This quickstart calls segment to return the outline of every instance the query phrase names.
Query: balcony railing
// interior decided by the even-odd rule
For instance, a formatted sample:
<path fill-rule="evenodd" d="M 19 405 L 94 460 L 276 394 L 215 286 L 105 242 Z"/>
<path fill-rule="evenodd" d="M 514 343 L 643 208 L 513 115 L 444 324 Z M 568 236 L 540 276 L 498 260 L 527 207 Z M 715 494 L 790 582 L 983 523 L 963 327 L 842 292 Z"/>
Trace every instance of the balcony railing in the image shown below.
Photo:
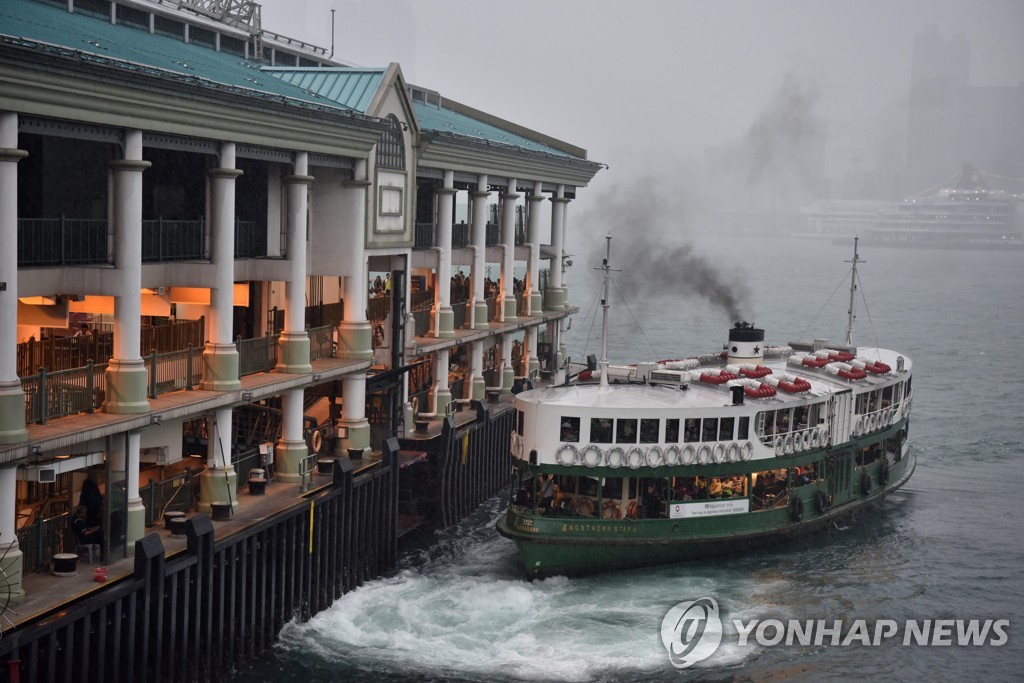
<path fill-rule="evenodd" d="M 266 256 L 266 230 L 260 230 L 261 226 L 256 221 L 248 221 L 236 220 L 235 233 L 235 258 L 253 258 Z"/>
<path fill-rule="evenodd" d="M 90 413 L 102 406 L 105 393 L 105 379 L 106 363 L 96 364 L 91 362 L 83 367 L 52 372 L 41 369 L 36 375 L 21 378 L 21 383 L 25 396 L 25 419 L 27 424 L 46 424 L 49 419 L 85 412 Z"/>
<path fill-rule="evenodd" d="M 275 334 L 251 339 L 236 339 L 236 345 L 239 355 L 239 377 L 262 372 L 268 372 L 274 369 L 278 361 L 279 335 Z"/>
<path fill-rule="evenodd" d="M 453 225 L 452 234 L 452 248 L 463 248 L 470 244 L 470 229 L 468 223 L 459 223 Z"/>
<path fill-rule="evenodd" d="M 205 229 L 203 220 L 167 220 L 160 218 L 153 220 L 143 220 L 142 225 L 142 262 L 155 262 L 189 260 L 200 260 L 206 258 L 205 249 Z"/>
<path fill-rule="evenodd" d="M 50 570 L 53 555 L 68 550 L 65 546 L 71 543 L 67 540 L 70 533 L 69 515 L 66 511 L 47 519 L 37 518 L 36 522 L 16 530 L 18 544 L 23 556 L 23 573 L 28 574 Z"/>
<path fill-rule="evenodd" d="M 161 394 L 182 389 L 190 390 L 201 382 L 203 367 L 203 348 L 194 348 L 190 346 L 183 350 L 160 353 L 154 351 L 145 358 L 149 391 L 148 398 L 155 398 Z"/>
<path fill-rule="evenodd" d="M 103 219 L 71 219 L 63 217 L 53 218 L 18 218 L 18 267 L 108 264 L 107 220 Z"/>
<path fill-rule="evenodd" d="M 310 344 L 310 359 L 311 361 L 335 357 L 335 351 L 334 332 L 336 329 L 336 325 L 325 325 L 319 327 L 309 328 L 308 333 Z"/>
<path fill-rule="evenodd" d="M 367 320 L 370 322 L 379 322 L 386 319 L 391 309 L 391 296 L 383 296 L 374 298 L 368 299 L 367 314 Z"/>
<path fill-rule="evenodd" d="M 416 223 L 415 228 L 415 234 L 414 249 L 428 249 L 434 246 L 434 229 L 432 223 Z"/>

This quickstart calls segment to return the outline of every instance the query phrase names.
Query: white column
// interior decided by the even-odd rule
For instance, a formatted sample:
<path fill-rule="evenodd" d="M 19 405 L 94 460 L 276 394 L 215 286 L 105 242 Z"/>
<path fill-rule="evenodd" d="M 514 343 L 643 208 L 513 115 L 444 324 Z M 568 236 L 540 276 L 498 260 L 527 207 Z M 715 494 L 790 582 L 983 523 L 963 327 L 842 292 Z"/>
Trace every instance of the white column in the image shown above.
<path fill-rule="evenodd" d="M 537 352 L 539 326 L 535 325 L 527 329 L 524 341 L 524 361 L 525 365 L 524 370 L 525 374 L 531 379 L 535 379 L 535 373 L 539 378 L 539 370 L 540 364 Z"/>
<path fill-rule="evenodd" d="M 488 189 L 488 179 L 486 175 L 480 175 L 478 181 L 478 190 L 472 193 L 472 243 L 475 249 L 472 273 L 473 305 L 472 314 L 472 329 L 489 329 L 489 324 L 485 299 L 484 283 L 486 256 L 486 212 L 489 195 Z"/>
<path fill-rule="evenodd" d="M 308 217 L 308 188 L 314 180 L 308 174 L 308 153 L 303 151 L 294 152 L 294 174 L 284 178 L 287 189 L 287 230 L 288 278 L 285 285 L 286 306 L 283 330 L 279 342 L 279 360 L 276 370 L 283 373 L 300 374 L 313 372 L 310 362 L 310 344 L 305 325 L 307 231 Z"/>
<path fill-rule="evenodd" d="M 17 255 L 18 185 L 17 162 L 29 155 L 26 151 L 18 149 L 18 114 L 3 111 L 0 115 L 0 243 L 6 245 L 0 252 L 0 277 L 6 289 L 0 293 L 0 329 L 7 331 L 0 336 L 0 443 L 17 443 L 27 439 L 24 417 L 25 398 L 17 372 L 17 330 L 18 278 Z M 4 507 L 0 512 L 0 520 L 9 508 Z M 9 512 L 14 513 L 13 500 Z M 0 543 L 9 537 L 0 536 Z"/>
<path fill-rule="evenodd" d="M 512 363 L 513 340 L 511 334 L 505 334 L 502 338 L 501 346 L 502 354 L 502 367 L 501 384 L 503 392 L 510 392 L 513 385 L 516 371 Z"/>
<path fill-rule="evenodd" d="M 209 196 L 211 228 L 211 262 L 214 272 L 214 285 L 211 289 L 210 336 L 204 351 L 204 371 L 201 389 L 213 391 L 232 391 L 240 389 L 238 354 L 232 339 L 233 328 L 234 285 L 235 180 L 243 173 L 235 168 L 236 162 L 235 143 L 224 142 L 220 144 L 219 167 L 208 172 L 210 183 Z"/>
<path fill-rule="evenodd" d="M 467 387 L 468 391 L 467 398 L 479 400 L 483 399 L 485 395 L 486 384 L 483 375 L 483 340 L 479 340 L 470 343 L 470 380 Z"/>
<path fill-rule="evenodd" d="M 23 566 L 23 554 L 18 544 L 15 521 L 17 516 L 17 489 L 16 466 L 6 465 L 0 467 L 0 559 L 0 567 L 5 573 L 5 580 L 11 592 L 11 601 L 22 602 L 26 594 L 22 586 Z"/>
<path fill-rule="evenodd" d="M 436 190 L 437 202 L 437 223 L 435 227 L 435 243 L 438 253 L 437 278 L 435 294 L 434 317 L 434 335 L 439 338 L 455 336 L 453 326 L 454 316 L 451 306 L 451 286 L 452 226 L 454 197 L 457 192 L 454 187 L 454 172 L 444 171 L 443 187 Z"/>
<path fill-rule="evenodd" d="M 503 297 L 500 303 L 501 317 L 502 322 L 515 322 L 518 318 L 518 313 L 514 290 L 515 217 L 516 201 L 520 195 L 516 194 L 517 183 L 515 178 L 510 178 L 508 187 L 502 199 L 502 232 L 504 247 L 504 252 L 501 270 L 501 277 Z"/>
<path fill-rule="evenodd" d="M 436 416 L 445 417 L 447 406 L 452 399 L 449 383 L 449 349 L 443 349 L 435 352 L 433 369 L 434 373 L 433 402 L 433 411 Z"/>
<path fill-rule="evenodd" d="M 127 501 L 126 522 L 125 528 L 127 545 L 130 555 L 135 549 L 135 542 L 145 536 L 145 507 L 139 494 L 140 464 L 140 450 L 141 436 L 139 432 L 133 431 L 127 434 L 126 471 L 125 469 Z"/>
<path fill-rule="evenodd" d="M 366 318 L 366 310 L 368 303 L 367 263 L 365 250 L 366 234 L 366 203 L 370 183 L 366 178 L 366 160 L 357 160 L 353 179 L 342 182 L 345 211 L 342 219 L 347 258 L 340 265 L 344 280 L 344 319 L 339 326 L 339 344 L 337 356 L 341 358 L 366 360 L 372 357 L 371 329 Z"/>
<path fill-rule="evenodd" d="M 539 316 L 542 312 L 542 298 L 539 285 L 541 208 L 545 199 L 542 192 L 542 183 L 538 181 L 534 183 L 533 193 L 527 198 L 528 205 L 527 226 L 527 238 L 529 245 L 529 255 L 526 275 L 524 303 L 530 316 Z"/>
<path fill-rule="evenodd" d="M 152 164 L 142 160 L 142 132 L 138 130 L 125 131 L 124 159 L 109 162 L 114 174 L 113 220 L 114 230 L 114 262 L 119 278 L 118 294 L 114 298 L 114 321 L 113 354 L 106 371 L 107 389 L 104 411 L 111 413 L 143 413 L 149 411 L 146 368 L 140 354 L 141 305 L 142 209 L 142 172 Z"/>
<path fill-rule="evenodd" d="M 302 460 L 307 456 L 309 452 L 303 437 L 303 389 L 291 389 L 281 393 L 282 407 L 282 440 L 276 445 L 275 457 L 276 477 L 279 481 L 295 483 L 301 481 L 301 470 Z"/>

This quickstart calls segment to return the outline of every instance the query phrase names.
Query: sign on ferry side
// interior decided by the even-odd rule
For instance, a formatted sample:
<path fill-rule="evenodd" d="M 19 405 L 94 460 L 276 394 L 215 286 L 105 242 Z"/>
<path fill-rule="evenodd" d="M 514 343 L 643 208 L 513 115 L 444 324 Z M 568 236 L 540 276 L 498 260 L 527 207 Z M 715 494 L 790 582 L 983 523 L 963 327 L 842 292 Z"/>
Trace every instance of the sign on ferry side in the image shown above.
<path fill-rule="evenodd" d="M 735 514 L 749 512 L 749 499 L 740 500 L 726 500 L 680 503 L 673 503 L 669 505 L 669 518 L 691 518 Z"/>

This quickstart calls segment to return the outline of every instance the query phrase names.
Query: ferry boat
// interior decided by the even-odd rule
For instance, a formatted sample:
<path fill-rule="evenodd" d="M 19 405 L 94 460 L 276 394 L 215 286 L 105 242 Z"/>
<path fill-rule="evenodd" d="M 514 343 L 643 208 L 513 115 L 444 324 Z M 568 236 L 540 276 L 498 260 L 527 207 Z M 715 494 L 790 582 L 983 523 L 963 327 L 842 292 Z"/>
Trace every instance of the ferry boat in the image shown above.
<path fill-rule="evenodd" d="M 528 577 L 575 576 L 613 570 L 672 563 L 742 550 L 823 528 L 897 490 L 910 478 L 916 464 L 907 439 L 913 390 L 911 358 L 891 349 L 857 346 L 852 343 L 858 255 L 855 240 L 846 343 L 833 345 L 822 339 L 769 347 L 764 330 L 746 322 L 736 322 L 722 351 L 689 358 L 622 366 L 608 365 L 607 356 L 609 258 L 603 259 L 604 287 L 601 359 L 567 383 L 521 392 L 515 398 L 516 418 L 511 444 L 514 475 L 509 509 L 497 522 L 497 531 L 517 544 Z"/>

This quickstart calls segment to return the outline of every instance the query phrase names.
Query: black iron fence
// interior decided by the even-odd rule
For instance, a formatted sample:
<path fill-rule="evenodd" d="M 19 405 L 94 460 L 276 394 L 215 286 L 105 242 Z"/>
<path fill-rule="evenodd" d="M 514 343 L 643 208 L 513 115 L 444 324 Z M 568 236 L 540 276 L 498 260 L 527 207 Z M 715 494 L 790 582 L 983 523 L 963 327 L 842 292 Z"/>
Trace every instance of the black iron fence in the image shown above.
<path fill-rule="evenodd" d="M 61 216 L 54 218 L 18 218 L 18 266 L 45 266 L 108 264 L 107 219 L 74 219 Z"/>
<path fill-rule="evenodd" d="M 160 218 L 142 221 L 142 262 L 190 260 L 200 260 L 206 258 L 205 249 L 205 227 L 203 219 L 191 220 L 168 220 Z"/>

